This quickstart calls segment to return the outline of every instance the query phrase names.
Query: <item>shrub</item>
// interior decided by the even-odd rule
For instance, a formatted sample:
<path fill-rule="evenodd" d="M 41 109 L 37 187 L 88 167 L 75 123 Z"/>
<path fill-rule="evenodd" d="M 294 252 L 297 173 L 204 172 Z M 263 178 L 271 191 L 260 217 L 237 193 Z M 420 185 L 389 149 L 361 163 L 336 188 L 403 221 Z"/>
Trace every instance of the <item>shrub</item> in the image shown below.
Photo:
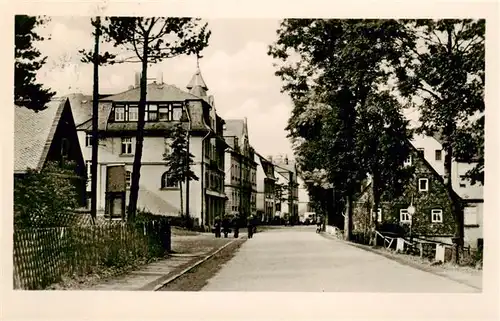
<path fill-rule="evenodd" d="M 14 181 L 14 225 L 19 228 L 40 227 L 54 227 L 71 225 L 73 216 L 72 213 L 74 208 L 78 207 L 78 196 L 74 182 L 79 177 L 75 176 L 73 163 L 66 163 L 62 168 L 56 163 L 50 162 L 40 171 L 30 169 L 21 177 L 16 177 Z"/>

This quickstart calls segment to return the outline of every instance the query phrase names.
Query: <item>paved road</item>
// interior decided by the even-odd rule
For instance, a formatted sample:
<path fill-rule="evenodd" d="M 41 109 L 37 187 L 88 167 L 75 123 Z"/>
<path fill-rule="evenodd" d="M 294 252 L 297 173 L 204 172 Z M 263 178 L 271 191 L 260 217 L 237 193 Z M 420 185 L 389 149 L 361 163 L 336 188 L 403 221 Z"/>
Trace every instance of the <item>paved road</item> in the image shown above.
<path fill-rule="evenodd" d="M 478 290 L 446 278 L 410 267 L 376 254 L 355 247 L 338 240 L 328 239 L 314 232 L 314 227 L 297 227 L 273 230 L 257 234 L 243 245 L 233 259 L 226 264 L 208 283 L 202 291 L 271 291 L 330 292 L 334 291 L 349 292 L 478 292 Z"/>

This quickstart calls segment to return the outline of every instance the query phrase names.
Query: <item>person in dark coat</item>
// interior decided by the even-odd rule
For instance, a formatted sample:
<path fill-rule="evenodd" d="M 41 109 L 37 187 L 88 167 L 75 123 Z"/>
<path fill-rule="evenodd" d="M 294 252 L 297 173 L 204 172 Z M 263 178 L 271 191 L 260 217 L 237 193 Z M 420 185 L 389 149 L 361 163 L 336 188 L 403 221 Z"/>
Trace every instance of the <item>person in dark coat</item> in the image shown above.
<path fill-rule="evenodd" d="M 227 238 L 230 231 L 230 222 L 228 217 L 226 216 L 225 215 L 222 222 L 223 234 L 224 232 L 224 237 Z"/>
<path fill-rule="evenodd" d="M 216 216 L 214 225 L 215 231 L 215 236 L 216 238 L 220 238 L 221 236 L 221 222 L 219 217 L 217 217 Z"/>
<path fill-rule="evenodd" d="M 250 215 L 247 220 L 248 236 L 249 239 L 253 237 L 254 230 L 253 221 L 253 217 L 254 216 Z"/>
<path fill-rule="evenodd" d="M 234 231 L 234 238 L 238 238 L 239 236 L 239 217 L 236 215 L 235 215 L 232 220 L 232 224 Z"/>

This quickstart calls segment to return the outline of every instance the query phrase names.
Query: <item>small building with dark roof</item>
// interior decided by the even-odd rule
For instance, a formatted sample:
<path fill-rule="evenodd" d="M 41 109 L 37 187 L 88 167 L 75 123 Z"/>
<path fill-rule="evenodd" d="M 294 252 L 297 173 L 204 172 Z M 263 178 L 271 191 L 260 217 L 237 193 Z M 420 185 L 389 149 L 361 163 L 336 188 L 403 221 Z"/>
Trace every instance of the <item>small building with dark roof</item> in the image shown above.
<path fill-rule="evenodd" d="M 84 160 L 77 136 L 75 123 L 69 99 L 65 98 L 54 99 L 48 103 L 46 109 L 37 112 L 23 107 L 15 106 L 14 147 L 14 176 L 20 178 L 27 173 L 29 169 L 40 171 L 50 162 L 58 163 L 62 167 L 66 162 L 74 162 L 74 177 L 73 182 L 77 191 L 79 204 L 85 206 L 86 197 L 85 192 L 86 176 L 86 172 Z"/>

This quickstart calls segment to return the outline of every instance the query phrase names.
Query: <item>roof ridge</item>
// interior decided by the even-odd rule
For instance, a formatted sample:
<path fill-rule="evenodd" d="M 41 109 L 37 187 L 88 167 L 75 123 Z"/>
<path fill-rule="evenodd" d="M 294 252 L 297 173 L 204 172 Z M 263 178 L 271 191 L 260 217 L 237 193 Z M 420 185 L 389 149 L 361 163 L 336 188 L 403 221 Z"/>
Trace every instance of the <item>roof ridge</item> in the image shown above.
<path fill-rule="evenodd" d="M 65 100 L 58 100 L 60 101 L 59 106 L 58 106 L 51 123 L 50 126 L 49 132 L 45 141 L 45 145 L 43 147 L 42 154 L 39 159 L 38 162 L 37 168 L 41 168 L 45 162 L 46 157 L 47 159 L 47 154 L 49 153 L 49 149 L 57 129 L 57 125 L 59 124 L 59 121 L 69 99 L 67 97 L 63 99 Z"/>

